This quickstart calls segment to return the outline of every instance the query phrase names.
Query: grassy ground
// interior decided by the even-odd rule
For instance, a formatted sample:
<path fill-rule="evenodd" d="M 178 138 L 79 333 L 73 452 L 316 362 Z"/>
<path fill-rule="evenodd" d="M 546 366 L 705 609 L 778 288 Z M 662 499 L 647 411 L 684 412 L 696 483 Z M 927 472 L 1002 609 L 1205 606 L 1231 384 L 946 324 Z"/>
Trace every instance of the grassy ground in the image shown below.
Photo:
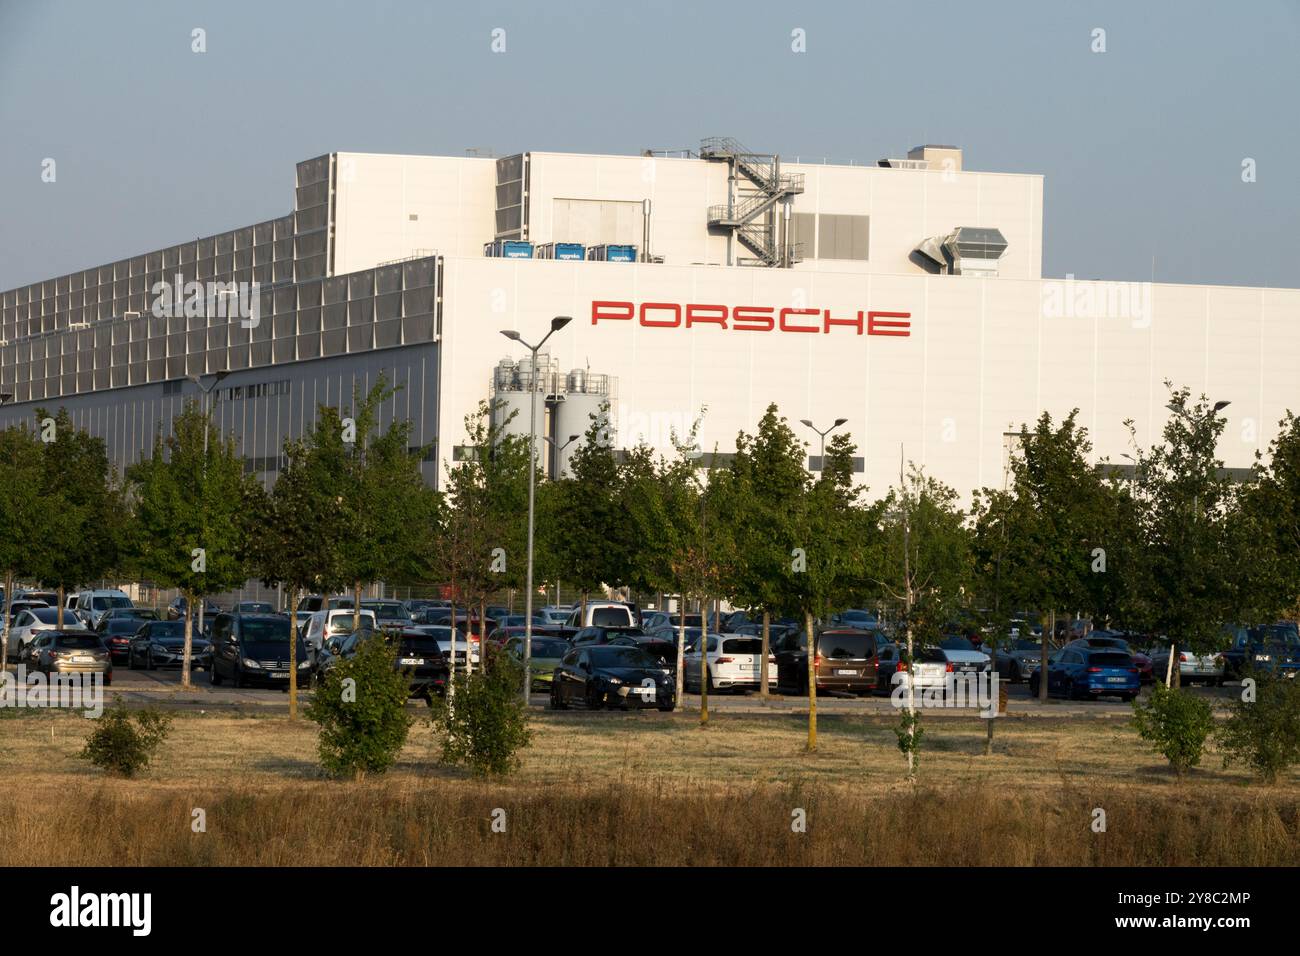
<path fill-rule="evenodd" d="M 0 864 L 188 865 L 193 864 L 739 864 L 1292 865 L 1300 861 L 1300 776 L 1263 789 L 1208 754 L 1204 766 L 1179 781 L 1121 720 L 999 719 L 993 757 L 983 757 L 985 723 L 975 718 L 929 719 L 918 786 L 907 785 L 889 718 L 822 716 L 817 753 L 805 752 L 806 718 L 779 714 L 719 716 L 704 730 L 693 715 L 539 714 L 520 772 L 505 782 L 483 782 L 441 765 L 430 729 L 417 722 L 397 767 L 380 779 L 331 781 L 317 771 L 314 725 L 281 717 L 180 715 L 153 766 L 137 780 L 111 779 L 75 756 L 93 725 L 77 715 L 9 711 L 0 724 L 0 766 L 11 798 L 0 805 Z M 207 833 L 191 832 L 192 809 L 206 810 Z M 795 808 L 806 811 L 807 833 L 790 830 Z M 495 808 L 506 810 L 506 833 L 491 831 Z M 1091 829 L 1097 807 L 1106 812 L 1106 833 Z"/>

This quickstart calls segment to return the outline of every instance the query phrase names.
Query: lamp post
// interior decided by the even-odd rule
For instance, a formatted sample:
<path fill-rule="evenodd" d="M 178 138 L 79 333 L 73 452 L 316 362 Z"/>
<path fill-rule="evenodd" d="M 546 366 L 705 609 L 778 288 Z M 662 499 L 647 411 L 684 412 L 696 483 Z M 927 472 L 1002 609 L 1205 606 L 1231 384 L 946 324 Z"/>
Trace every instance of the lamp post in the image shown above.
<path fill-rule="evenodd" d="M 535 498 L 536 458 L 536 430 L 537 356 L 540 349 L 552 335 L 571 322 L 571 316 L 555 316 L 550 323 L 550 331 L 535 345 L 529 345 L 516 330 L 502 330 L 501 334 L 527 348 L 531 352 L 529 459 L 529 475 L 527 552 L 523 697 L 526 707 L 530 700 L 531 682 L 531 657 L 533 598 Z"/>
<path fill-rule="evenodd" d="M 189 381 L 193 382 L 200 390 L 204 397 L 202 407 L 205 417 L 205 421 L 202 474 L 206 485 L 206 470 L 209 442 L 210 419 L 212 408 L 212 394 L 221 381 L 230 374 L 230 369 L 223 369 L 213 374 L 213 381 L 205 388 L 202 383 L 201 377 L 197 375 L 188 376 Z M 197 621 L 199 634 L 203 633 L 204 624 L 205 596 L 200 596 Z M 204 497 L 204 506 L 206 509 L 206 486 L 203 489 Z M 185 674 L 187 686 L 189 674 L 188 667 Z"/>
<path fill-rule="evenodd" d="M 564 443 L 556 447 L 556 442 L 548 436 L 542 436 L 544 441 L 548 444 L 552 446 L 555 459 L 555 470 L 557 479 L 563 477 L 561 471 L 561 457 L 564 451 L 568 446 L 582 436 L 574 434 L 568 437 Z"/>
<path fill-rule="evenodd" d="M 805 425 L 818 434 L 820 438 L 820 456 L 819 473 L 824 473 L 825 438 L 830 432 L 846 423 L 848 419 L 842 418 L 837 418 L 831 426 L 824 430 L 818 429 L 810 419 L 802 419 L 801 424 Z"/>

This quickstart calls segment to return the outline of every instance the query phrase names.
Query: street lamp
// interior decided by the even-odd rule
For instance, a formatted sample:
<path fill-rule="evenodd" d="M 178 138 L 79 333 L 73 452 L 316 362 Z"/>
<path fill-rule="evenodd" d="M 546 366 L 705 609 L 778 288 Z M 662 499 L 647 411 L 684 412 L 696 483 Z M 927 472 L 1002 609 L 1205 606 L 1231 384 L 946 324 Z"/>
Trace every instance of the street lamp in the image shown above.
<path fill-rule="evenodd" d="M 544 441 L 554 448 L 556 477 L 563 477 L 561 471 L 561 457 L 564 451 L 568 446 L 582 436 L 574 434 L 568 437 L 564 443 L 556 447 L 556 441 L 548 436 L 542 436 Z"/>
<path fill-rule="evenodd" d="M 820 464 L 819 471 L 824 473 L 825 438 L 833 430 L 843 425 L 847 422 L 847 418 L 838 418 L 831 426 L 824 430 L 817 429 L 811 420 L 802 418 L 801 423 L 811 429 L 819 435 L 820 439 Z"/>
<path fill-rule="evenodd" d="M 222 369 L 213 374 L 213 381 L 205 388 L 202 383 L 200 375 L 190 375 L 186 377 L 199 388 L 204 397 L 203 410 L 205 417 L 204 443 L 203 454 L 203 467 L 202 472 L 205 484 L 209 439 L 210 418 L 212 407 L 212 394 L 219 383 L 230 374 L 230 369 Z M 202 635 L 204 626 L 205 596 L 200 596 L 198 612 L 198 631 Z M 204 499 L 206 508 L 206 486 L 204 492 Z"/>
<path fill-rule="evenodd" d="M 535 497 L 536 455 L 536 422 L 537 356 L 540 349 L 551 336 L 573 320 L 568 316 L 557 316 L 551 319 L 549 332 L 535 345 L 528 344 L 516 330 L 502 330 L 501 334 L 529 349 L 532 359 L 530 385 L 529 480 L 525 625 L 523 697 L 526 707 L 530 700 L 531 686 L 531 654 L 533 603 Z"/>

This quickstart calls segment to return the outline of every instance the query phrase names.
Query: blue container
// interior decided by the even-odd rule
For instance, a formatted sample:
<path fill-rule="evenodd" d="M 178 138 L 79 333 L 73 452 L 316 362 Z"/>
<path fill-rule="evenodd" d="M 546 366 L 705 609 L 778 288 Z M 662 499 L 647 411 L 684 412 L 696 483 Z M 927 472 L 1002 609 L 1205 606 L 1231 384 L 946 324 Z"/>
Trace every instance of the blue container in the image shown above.
<path fill-rule="evenodd" d="M 630 245 L 606 244 L 590 247 L 587 251 L 588 260 L 618 262 L 636 262 L 636 246 Z"/>
<path fill-rule="evenodd" d="M 585 257 L 585 247 L 579 243 L 554 243 L 553 258 L 557 260 L 583 260 Z"/>
<path fill-rule="evenodd" d="M 526 258 L 531 259 L 533 255 L 533 246 L 531 242 L 514 240 L 497 240 L 484 245 L 484 256 L 492 257 L 515 258 Z"/>

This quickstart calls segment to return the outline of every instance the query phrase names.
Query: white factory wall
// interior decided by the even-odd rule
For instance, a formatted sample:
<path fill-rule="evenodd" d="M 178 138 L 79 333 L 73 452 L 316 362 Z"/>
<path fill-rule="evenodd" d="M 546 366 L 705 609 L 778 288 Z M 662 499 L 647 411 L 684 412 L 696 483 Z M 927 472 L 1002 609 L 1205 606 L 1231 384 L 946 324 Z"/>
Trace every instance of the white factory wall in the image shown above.
<path fill-rule="evenodd" d="M 1131 451 L 1124 419 L 1135 419 L 1139 444 L 1150 444 L 1167 418 L 1164 379 L 1232 402 L 1220 453 L 1229 467 L 1248 467 L 1270 441 L 1286 408 L 1300 410 L 1300 290 L 1158 285 L 1149 288 L 1150 306 L 1116 317 L 1073 317 L 1051 311 L 1054 294 L 1106 296 L 1107 283 L 1023 280 L 590 263 L 448 259 L 445 272 L 440 433 L 444 447 L 461 439 L 463 417 L 487 396 L 490 371 L 499 359 L 527 354 L 498 334 L 511 327 L 536 342 L 557 313 L 575 317 L 547 346 L 562 370 L 584 368 L 618 377 L 618 444 L 626 448 L 641 438 L 667 452 L 671 427 L 683 432 L 706 406 L 700 438 L 705 450 L 733 451 L 738 430 L 752 431 L 770 401 L 792 422 L 807 417 L 822 425 L 842 416 L 866 460 L 865 483 L 880 493 L 896 479 L 900 452 L 966 496 L 976 487 L 1001 485 L 1005 431 L 1048 411 L 1057 419 L 1078 406 L 1098 459 Z M 834 317 L 852 317 L 859 309 L 911 313 L 910 337 L 857 335 L 847 326 L 816 333 L 742 331 L 709 326 L 646 329 L 637 320 L 592 322 L 592 300 L 830 309 Z"/>
<path fill-rule="evenodd" d="M 416 156 L 356 153 L 338 153 L 336 167 L 334 275 L 352 272 L 434 250 L 441 255 L 467 256 L 482 255 L 483 244 L 493 239 L 495 200 L 495 160 L 489 158 Z"/>

